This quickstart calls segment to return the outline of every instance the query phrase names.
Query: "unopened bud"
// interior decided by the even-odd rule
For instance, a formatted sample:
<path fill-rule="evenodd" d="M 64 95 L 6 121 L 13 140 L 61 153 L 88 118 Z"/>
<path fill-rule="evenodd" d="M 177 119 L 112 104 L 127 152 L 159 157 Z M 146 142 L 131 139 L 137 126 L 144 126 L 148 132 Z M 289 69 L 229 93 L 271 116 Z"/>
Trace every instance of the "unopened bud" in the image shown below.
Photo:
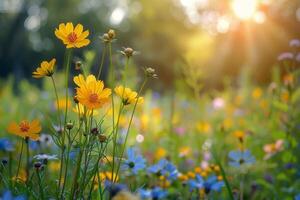
<path fill-rule="evenodd" d="M 109 31 L 107 33 L 110 39 L 113 40 L 115 38 L 116 34 L 114 30 L 113 29 L 109 29 Z"/>
<path fill-rule="evenodd" d="M 98 128 L 92 128 L 91 130 L 91 134 L 96 136 L 97 135 L 99 134 Z"/>
<path fill-rule="evenodd" d="M 81 70 L 82 64 L 82 62 L 80 61 L 76 61 L 75 66 L 75 70 Z"/>
<path fill-rule="evenodd" d="M 135 55 L 135 53 L 138 53 L 131 48 L 129 47 L 126 48 L 124 48 L 123 51 L 121 51 L 122 54 L 128 58 L 133 57 L 131 56 Z"/>
<path fill-rule="evenodd" d="M 69 131 L 70 130 L 73 128 L 74 124 L 72 122 L 68 122 L 66 125 L 66 127 Z"/>
<path fill-rule="evenodd" d="M 102 143 L 106 141 L 107 138 L 106 135 L 102 134 L 101 133 L 98 137 L 100 142 Z"/>
<path fill-rule="evenodd" d="M 145 67 L 145 72 L 147 77 L 156 78 L 158 77 L 156 73 L 155 74 L 155 69 L 151 68 L 152 67 L 147 67 L 146 69 Z"/>
<path fill-rule="evenodd" d="M 40 162 L 36 162 L 35 161 L 34 166 L 37 170 L 41 168 L 42 167 L 42 163 Z"/>

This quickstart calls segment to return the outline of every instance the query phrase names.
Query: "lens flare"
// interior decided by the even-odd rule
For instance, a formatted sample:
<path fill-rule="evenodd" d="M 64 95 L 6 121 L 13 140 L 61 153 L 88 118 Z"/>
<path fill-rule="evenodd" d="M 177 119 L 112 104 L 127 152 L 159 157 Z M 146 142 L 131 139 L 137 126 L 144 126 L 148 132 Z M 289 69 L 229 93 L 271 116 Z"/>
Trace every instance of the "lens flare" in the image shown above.
<path fill-rule="evenodd" d="M 251 18 L 252 18 L 256 11 L 257 5 L 257 1 L 255 0 L 233 0 L 232 4 L 232 8 L 235 14 L 239 19 L 243 20 L 247 20 Z"/>

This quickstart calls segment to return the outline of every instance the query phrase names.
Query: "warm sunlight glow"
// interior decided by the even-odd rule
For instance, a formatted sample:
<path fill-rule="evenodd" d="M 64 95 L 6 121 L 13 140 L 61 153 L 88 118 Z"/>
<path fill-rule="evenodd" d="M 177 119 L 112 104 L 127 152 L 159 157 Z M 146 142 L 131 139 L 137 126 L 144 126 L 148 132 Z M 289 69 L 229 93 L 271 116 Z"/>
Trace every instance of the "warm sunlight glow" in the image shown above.
<path fill-rule="evenodd" d="M 233 10 L 236 16 L 242 20 L 246 20 L 252 18 L 255 12 L 256 12 L 256 8 L 257 4 L 256 0 L 233 0 L 232 7 Z"/>

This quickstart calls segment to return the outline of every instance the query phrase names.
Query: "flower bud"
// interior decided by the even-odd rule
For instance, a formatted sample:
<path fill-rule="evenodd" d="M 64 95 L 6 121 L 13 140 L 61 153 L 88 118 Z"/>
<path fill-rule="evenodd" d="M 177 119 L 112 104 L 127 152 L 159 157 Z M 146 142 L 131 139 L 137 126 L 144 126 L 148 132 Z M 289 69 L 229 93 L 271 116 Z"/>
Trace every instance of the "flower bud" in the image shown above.
<path fill-rule="evenodd" d="M 75 70 L 81 70 L 82 64 L 82 62 L 80 61 L 76 61 L 75 64 Z"/>
<path fill-rule="evenodd" d="M 99 134 L 98 128 L 96 127 L 91 129 L 91 134 L 96 136 L 97 135 Z"/>
<path fill-rule="evenodd" d="M 69 131 L 70 130 L 73 128 L 74 124 L 72 122 L 68 122 L 66 125 L 66 127 Z"/>
<path fill-rule="evenodd" d="M 128 58 L 129 58 L 136 54 L 137 52 L 132 49 L 133 48 L 128 47 L 126 48 L 124 48 L 123 51 L 121 51 L 122 54 Z"/>
<path fill-rule="evenodd" d="M 109 31 L 107 33 L 110 39 L 113 40 L 115 38 L 116 34 L 114 30 L 113 29 L 109 29 Z"/>
<path fill-rule="evenodd" d="M 98 137 L 99 141 L 102 143 L 106 141 L 107 139 L 107 138 L 104 134 L 100 134 Z"/>
<path fill-rule="evenodd" d="M 146 68 L 145 69 L 145 73 L 147 77 L 156 78 L 158 77 L 156 73 L 155 74 L 155 69 L 151 68 L 152 67 L 148 67 Z"/>
<path fill-rule="evenodd" d="M 42 166 L 42 163 L 40 162 L 36 162 L 35 161 L 34 166 L 38 171 Z"/>

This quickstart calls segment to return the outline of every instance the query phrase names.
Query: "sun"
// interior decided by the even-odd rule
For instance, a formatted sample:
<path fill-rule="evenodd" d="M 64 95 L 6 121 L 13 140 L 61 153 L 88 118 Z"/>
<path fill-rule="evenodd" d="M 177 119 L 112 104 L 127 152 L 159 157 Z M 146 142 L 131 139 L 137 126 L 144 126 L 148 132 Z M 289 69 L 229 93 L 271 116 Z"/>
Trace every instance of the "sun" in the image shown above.
<path fill-rule="evenodd" d="M 247 20 L 253 17 L 256 11 L 257 5 L 257 1 L 255 0 L 233 0 L 232 4 L 232 8 L 234 12 L 234 13 L 239 19 L 243 20 Z"/>

